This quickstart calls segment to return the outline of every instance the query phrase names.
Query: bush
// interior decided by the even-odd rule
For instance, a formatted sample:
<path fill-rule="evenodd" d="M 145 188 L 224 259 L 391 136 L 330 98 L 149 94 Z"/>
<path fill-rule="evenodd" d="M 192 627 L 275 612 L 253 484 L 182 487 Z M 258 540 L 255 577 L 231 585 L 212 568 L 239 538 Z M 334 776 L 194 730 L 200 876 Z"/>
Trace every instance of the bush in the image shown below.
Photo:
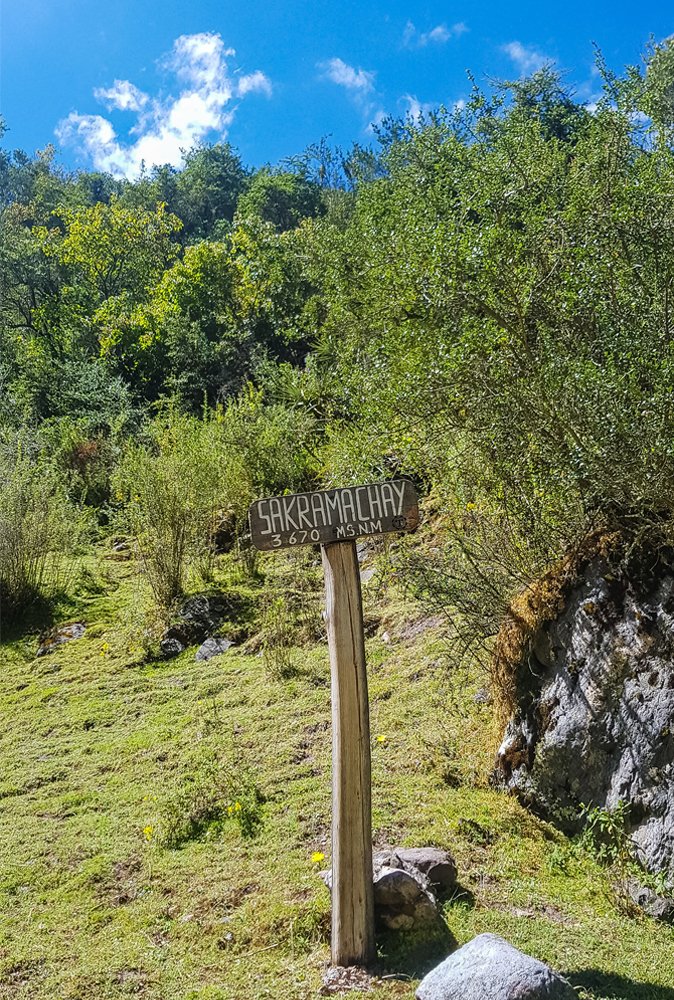
<path fill-rule="evenodd" d="M 154 425 L 147 447 L 135 442 L 127 446 L 114 481 L 117 499 L 126 503 L 122 518 L 137 538 L 151 588 L 160 607 L 168 608 L 185 590 L 190 565 L 202 576 L 210 574 L 216 526 L 224 518 L 231 524 L 239 556 L 246 557 L 250 550 L 247 521 L 248 506 L 259 495 L 303 488 L 315 481 L 318 463 L 311 450 L 314 431 L 311 419 L 278 406 L 265 406 L 260 393 L 251 389 L 226 409 L 221 408 L 202 420 L 179 414 L 174 408 Z"/>
<path fill-rule="evenodd" d="M 43 459 L 29 454 L 23 441 L 0 444 L 0 609 L 4 623 L 18 617 L 38 597 L 50 597 L 63 581 L 64 558 L 81 539 L 85 525 L 84 515 L 66 499 L 59 479 Z"/>
<path fill-rule="evenodd" d="M 167 420 L 154 426 L 149 448 L 137 443 L 130 443 L 126 449 L 115 479 L 118 500 L 126 501 L 124 519 L 137 538 L 149 582 L 157 602 L 162 608 L 169 608 L 184 592 L 189 558 L 207 536 L 209 520 L 213 512 L 225 504 L 225 491 L 217 457 L 203 447 L 204 424 L 171 411 Z"/>

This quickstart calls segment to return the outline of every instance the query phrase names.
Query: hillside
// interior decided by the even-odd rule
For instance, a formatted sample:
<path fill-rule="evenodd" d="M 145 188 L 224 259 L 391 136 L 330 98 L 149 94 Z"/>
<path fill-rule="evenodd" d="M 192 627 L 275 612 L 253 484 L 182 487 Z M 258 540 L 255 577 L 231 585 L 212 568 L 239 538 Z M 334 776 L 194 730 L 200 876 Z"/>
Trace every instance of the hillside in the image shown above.
<path fill-rule="evenodd" d="M 329 954 L 329 895 L 318 875 L 330 856 L 330 707 L 327 647 L 319 640 L 266 655 L 250 640 L 207 662 L 194 662 L 195 647 L 171 661 L 148 659 L 133 645 L 132 628 L 150 597 L 135 564 L 101 546 L 79 565 L 79 579 L 58 621 L 84 621 L 85 635 L 37 659 L 37 627 L 4 637 L 2 648 L 1 809 L 0 997 L 82 1000 L 135 995 L 166 1000 L 289 1000 L 316 996 Z M 581 848 L 487 784 L 498 735 L 490 706 L 473 699 L 484 677 L 447 675 L 441 624 L 398 590 L 382 553 L 365 591 L 372 728 L 374 841 L 377 846 L 434 844 L 452 851 L 458 863 L 460 890 L 443 904 L 447 932 L 433 941 L 392 933 L 378 935 L 381 980 L 371 997 L 413 997 L 415 980 L 451 948 L 488 929 L 566 973 L 584 1000 L 671 1000 L 673 930 L 618 907 L 608 874 Z M 305 608 L 320 601 L 320 580 L 310 552 L 267 557 L 257 577 L 248 578 L 221 558 L 219 582 L 240 614 L 242 634 L 256 631 L 250 608 L 262 607 L 265 594 L 305 590 Z M 172 829 L 175 846 L 164 846 Z"/>

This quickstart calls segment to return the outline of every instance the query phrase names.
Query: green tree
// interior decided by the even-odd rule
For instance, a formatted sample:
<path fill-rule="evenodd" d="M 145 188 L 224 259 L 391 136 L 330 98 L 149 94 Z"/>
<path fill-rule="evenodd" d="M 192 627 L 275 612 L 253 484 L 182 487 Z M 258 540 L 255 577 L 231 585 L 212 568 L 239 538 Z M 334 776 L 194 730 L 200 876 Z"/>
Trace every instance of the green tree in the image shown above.
<path fill-rule="evenodd" d="M 318 184 L 305 178 L 302 174 L 283 172 L 276 173 L 267 168 L 262 168 L 253 178 L 248 189 L 238 200 L 237 211 L 242 218 L 254 216 L 272 224 L 279 233 L 296 228 L 304 218 L 320 215 L 325 211 Z"/>

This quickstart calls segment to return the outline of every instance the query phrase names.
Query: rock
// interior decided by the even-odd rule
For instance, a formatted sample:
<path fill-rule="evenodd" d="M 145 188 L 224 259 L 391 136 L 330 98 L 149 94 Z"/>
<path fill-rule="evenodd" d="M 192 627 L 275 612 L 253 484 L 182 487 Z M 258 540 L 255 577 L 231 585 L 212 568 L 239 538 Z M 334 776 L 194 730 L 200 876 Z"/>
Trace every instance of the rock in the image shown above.
<path fill-rule="evenodd" d="M 473 700 L 475 704 L 479 704 L 492 705 L 493 699 L 491 694 L 488 689 L 483 687 L 478 690 L 474 696 Z"/>
<path fill-rule="evenodd" d="M 579 829 L 580 802 L 612 811 L 620 802 L 629 802 L 630 837 L 636 857 L 649 869 L 674 875 L 674 614 L 674 571 L 662 555 L 643 567 L 622 564 L 617 571 L 602 554 L 591 558 L 563 592 L 557 619 L 546 622 L 525 642 L 513 676 L 521 678 L 519 702 L 508 724 L 498 755 L 494 779 L 571 833 Z"/>
<path fill-rule="evenodd" d="M 199 661 L 208 660 L 225 652 L 234 645 L 231 641 L 221 638 L 209 638 L 200 646 L 195 655 L 195 661 Z"/>
<path fill-rule="evenodd" d="M 359 563 L 365 561 L 368 557 L 370 553 L 370 546 L 366 540 L 361 540 L 356 544 L 357 558 Z"/>
<path fill-rule="evenodd" d="M 408 864 L 413 866 L 427 876 L 431 885 L 438 885 L 444 888 L 450 888 L 456 883 L 457 873 L 456 863 L 449 852 L 436 848 L 424 847 L 425 848 L 397 849 L 395 853 L 399 859 Z"/>
<path fill-rule="evenodd" d="M 375 576 L 376 572 L 376 567 L 373 567 L 368 569 L 360 571 L 360 577 L 361 583 L 366 583 Z"/>
<path fill-rule="evenodd" d="M 190 598 L 178 611 L 181 620 L 172 623 L 163 634 L 160 644 L 163 651 L 165 643 L 168 649 L 176 649 L 175 644 L 168 641 L 172 640 L 180 644 L 182 648 L 179 652 L 191 645 L 204 643 L 220 625 L 227 613 L 227 606 L 225 600 L 221 597 L 203 594 Z M 164 655 L 177 655 L 177 652 L 169 652 Z"/>
<path fill-rule="evenodd" d="M 674 923 L 674 899 L 661 896 L 647 887 L 641 886 L 635 881 L 628 884 L 628 893 L 632 901 L 642 909 L 646 915 L 663 922 Z"/>
<path fill-rule="evenodd" d="M 376 917 L 388 928 L 394 930 L 407 930 L 434 925 L 438 919 L 437 904 L 430 876 L 422 869 L 427 868 L 439 884 L 453 884 L 456 877 L 456 867 L 452 858 L 447 852 L 433 848 L 382 850 L 373 854 L 373 891 Z M 332 890 L 332 870 L 318 873 L 328 888 Z"/>
<path fill-rule="evenodd" d="M 373 881 L 375 913 L 388 928 L 394 930 L 408 930 L 433 924 L 437 918 L 437 908 L 434 896 L 418 878 L 406 870 L 381 866 L 375 875 Z"/>
<path fill-rule="evenodd" d="M 452 954 L 422 980 L 415 994 L 416 1000 L 575 1000 L 577 995 L 569 983 L 543 963 L 521 952 L 497 935 L 486 933 L 478 936 Z"/>
<path fill-rule="evenodd" d="M 190 598 L 179 610 L 180 617 L 192 625 L 209 633 L 218 627 L 227 614 L 227 606 L 225 600 L 221 597 L 202 594 Z"/>
<path fill-rule="evenodd" d="M 37 653 L 37 658 L 53 652 L 56 647 L 66 642 L 81 638 L 85 632 L 85 624 L 78 622 L 61 626 L 50 633 L 39 646 Z"/>
<path fill-rule="evenodd" d="M 172 658 L 184 652 L 186 647 L 177 639 L 172 637 L 161 639 L 160 644 L 160 649 L 165 658 Z"/>

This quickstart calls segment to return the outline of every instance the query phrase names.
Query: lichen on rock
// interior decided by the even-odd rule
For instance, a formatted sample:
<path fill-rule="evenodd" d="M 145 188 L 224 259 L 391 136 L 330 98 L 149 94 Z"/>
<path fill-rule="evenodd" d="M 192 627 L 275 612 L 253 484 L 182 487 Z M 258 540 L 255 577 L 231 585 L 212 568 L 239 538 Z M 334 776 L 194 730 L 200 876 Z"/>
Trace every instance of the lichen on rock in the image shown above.
<path fill-rule="evenodd" d="M 561 590 L 556 616 L 539 621 L 519 645 L 519 657 L 511 670 L 516 694 L 497 759 L 494 779 L 542 813 L 570 830 L 578 829 L 581 803 L 610 810 L 629 802 L 630 835 L 635 855 L 649 869 L 674 875 L 674 730 L 674 621 L 674 567 L 666 554 L 660 553 L 639 568 L 598 551 Z"/>

